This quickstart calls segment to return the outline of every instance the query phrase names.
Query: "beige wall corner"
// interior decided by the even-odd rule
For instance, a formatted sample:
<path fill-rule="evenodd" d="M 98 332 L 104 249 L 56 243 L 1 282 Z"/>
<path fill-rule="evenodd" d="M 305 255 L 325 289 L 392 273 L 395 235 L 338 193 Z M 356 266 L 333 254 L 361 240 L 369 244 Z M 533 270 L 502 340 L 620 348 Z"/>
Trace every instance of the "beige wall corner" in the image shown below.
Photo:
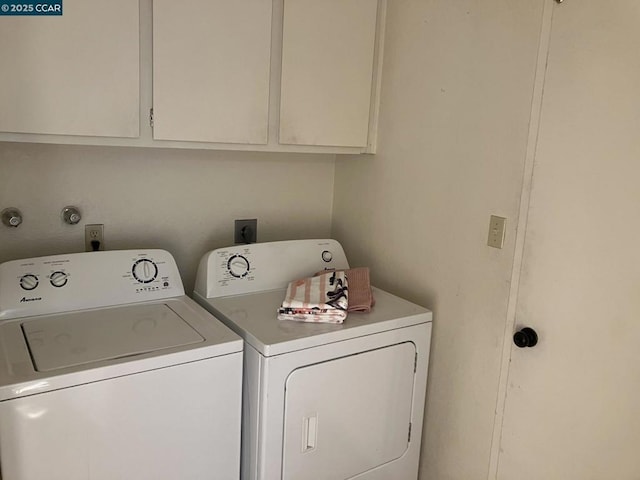
<path fill-rule="evenodd" d="M 337 157 L 332 233 L 344 246 L 352 264 L 371 266 L 374 283 L 434 310 L 434 327 L 421 468 L 421 480 L 466 480 L 487 478 L 515 237 L 543 7 L 543 0 L 491 1 L 408 0 L 388 3 L 377 156 Z M 486 246 L 490 214 L 507 217 L 506 243 L 502 251 Z"/>

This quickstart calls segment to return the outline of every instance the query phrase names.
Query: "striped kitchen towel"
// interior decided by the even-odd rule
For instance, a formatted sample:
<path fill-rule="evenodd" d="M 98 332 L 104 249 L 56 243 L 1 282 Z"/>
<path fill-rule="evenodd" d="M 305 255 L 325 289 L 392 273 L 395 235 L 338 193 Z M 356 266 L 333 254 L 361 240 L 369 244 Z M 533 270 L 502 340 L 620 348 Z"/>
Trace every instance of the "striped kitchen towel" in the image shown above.
<path fill-rule="evenodd" d="M 375 299 L 374 299 L 370 282 L 370 271 L 368 267 L 358 267 L 350 269 L 336 271 L 344 273 L 349 286 L 349 298 L 347 312 L 360 312 L 367 313 L 371 312 L 372 308 L 375 304 Z M 327 270 L 316 273 L 316 275 L 321 275 L 327 273 Z"/>
<path fill-rule="evenodd" d="M 346 319 L 348 304 L 348 287 L 345 272 L 328 271 L 319 275 L 290 282 L 282 305 L 278 310 L 278 319 L 306 322 L 341 323 Z"/>

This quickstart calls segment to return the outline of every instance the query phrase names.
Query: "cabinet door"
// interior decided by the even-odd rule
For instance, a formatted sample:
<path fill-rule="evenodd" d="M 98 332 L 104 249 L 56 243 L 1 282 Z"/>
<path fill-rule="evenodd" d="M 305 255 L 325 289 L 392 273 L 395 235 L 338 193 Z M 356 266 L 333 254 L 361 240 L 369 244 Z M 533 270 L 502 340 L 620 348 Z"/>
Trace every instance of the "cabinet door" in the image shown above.
<path fill-rule="evenodd" d="M 122 137 L 138 137 L 139 131 L 139 3 L 129 0 L 65 0 L 63 16 L 0 16 L 0 116 L 0 131 L 8 132 Z"/>
<path fill-rule="evenodd" d="M 378 0 L 284 0 L 284 11 L 280 128 L 279 143 L 284 144 L 362 147 L 367 146 L 373 70 Z"/>
<path fill-rule="evenodd" d="M 177 2 L 173 0 L 155 0 L 153 6 L 153 85 L 154 139 L 253 144 L 267 144 L 267 139 L 271 40 L 272 0 L 190 0 Z"/>

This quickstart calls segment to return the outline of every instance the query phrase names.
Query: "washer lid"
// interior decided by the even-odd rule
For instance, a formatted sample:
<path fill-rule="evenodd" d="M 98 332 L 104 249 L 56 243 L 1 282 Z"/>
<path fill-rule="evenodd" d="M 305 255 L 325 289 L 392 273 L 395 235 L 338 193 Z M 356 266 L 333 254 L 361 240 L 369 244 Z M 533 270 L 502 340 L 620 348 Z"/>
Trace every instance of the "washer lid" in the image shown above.
<path fill-rule="evenodd" d="M 21 325 L 36 371 L 49 371 L 192 344 L 203 342 L 204 338 L 166 304 L 147 304 L 143 305 L 128 306 L 99 310 L 84 311 L 37 318 L 23 322 Z"/>

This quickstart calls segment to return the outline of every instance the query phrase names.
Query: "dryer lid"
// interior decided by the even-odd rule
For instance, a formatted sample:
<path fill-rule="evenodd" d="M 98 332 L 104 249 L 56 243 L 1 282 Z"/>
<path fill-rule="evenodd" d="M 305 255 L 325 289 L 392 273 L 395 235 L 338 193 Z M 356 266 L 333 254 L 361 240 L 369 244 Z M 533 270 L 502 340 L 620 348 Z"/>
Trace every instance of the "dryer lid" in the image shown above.
<path fill-rule="evenodd" d="M 36 371 L 50 371 L 166 349 L 203 342 L 204 338 L 166 304 L 145 304 L 60 314 L 32 319 L 22 323 L 22 330 L 34 364 Z"/>

